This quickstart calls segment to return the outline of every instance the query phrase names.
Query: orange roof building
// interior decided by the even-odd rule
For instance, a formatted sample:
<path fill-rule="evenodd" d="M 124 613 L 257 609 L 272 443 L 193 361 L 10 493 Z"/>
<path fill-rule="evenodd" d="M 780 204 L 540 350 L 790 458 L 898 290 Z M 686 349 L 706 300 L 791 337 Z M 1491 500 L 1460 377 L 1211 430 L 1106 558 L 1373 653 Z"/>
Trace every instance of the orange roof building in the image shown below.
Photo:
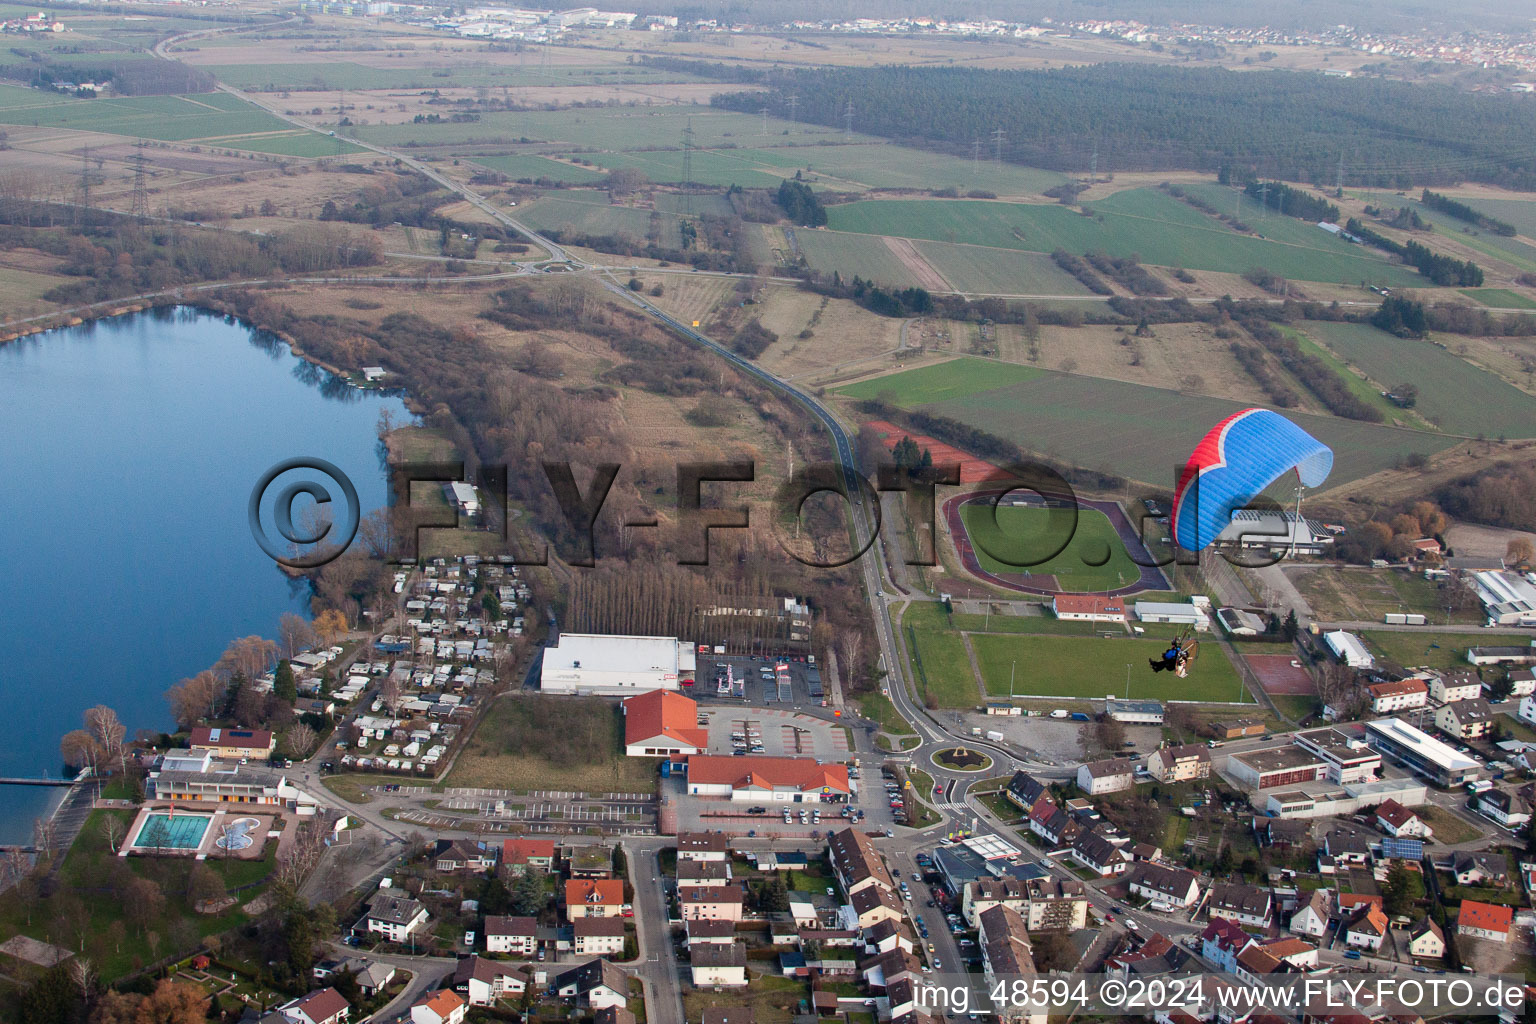
<path fill-rule="evenodd" d="M 621 915 L 624 902 L 624 882 L 616 879 L 572 879 L 565 883 L 565 897 L 567 917 L 572 920 L 584 917 L 613 917 Z"/>
<path fill-rule="evenodd" d="M 819 764 L 809 758 L 700 756 L 689 757 L 687 769 L 687 790 L 690 795 L 724 797 L 738 801 L 827 802 L 846 797 L 850 791 L 847 768 L 840 764 Z"/>
<path fill-rule="evenodd" d="M 1462 900 L 1455 927 L 1458 935 L 1468 935 L 1497 942 L 1507 942 L 1512 925 L 1514 912 L 1511 906 L 1490 904 L 1471 900 Z"/>
<path fill-rule="evenodd" d="M 1104 621 L 1124 623 L 1126 619 L 1126 610 L 1122 598 L 1088 594 L 1056 594 L 1052 602 L 1053 611 L 1058 619 L 1092 621 Z"/>
<path fill-rule="evenodd" d="M 537 839 L 510 838 L 503 841 L 502 849 L 502 864 L 504 869 L 519 873 L 530 868 L 546 871 L 552 870 L 555 852 L 555 840 Z"/>
<path fill-rule="evenodd" d="M 630 756 L 668 756 L 701 754 L 708 749 L 708 730 L 697 726 L 697 706 L 694 700 L 672 691 L 654 690 L 622 701 L 622 707 L 625 718 L 625 736 L 626 754 Z"/>
<path fill-rule="evenodd" d="M 411 1020 L 415 1022 L 432 1022 L 432 1024 L 457 1024 L 464 1019 L 466 1004 L 463 998 L 450 988 L 444 988 L 423 997 L 412 1005 Z"/>

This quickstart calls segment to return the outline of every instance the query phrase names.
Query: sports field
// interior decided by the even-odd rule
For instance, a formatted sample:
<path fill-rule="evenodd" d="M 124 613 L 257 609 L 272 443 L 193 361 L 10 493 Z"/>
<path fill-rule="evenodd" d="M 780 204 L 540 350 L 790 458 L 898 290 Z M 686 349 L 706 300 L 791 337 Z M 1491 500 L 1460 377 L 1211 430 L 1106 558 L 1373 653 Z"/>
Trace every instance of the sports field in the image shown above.
<path fill-rule="evenodd" d="M 874 200 L 831 206 L 828 225 L 835 230 L 974 244 L 1044 253 L 1060 248 L 1076 253 L 1097 249 L 1120 257 L 1135 253 L 1150 264 L 1229 272 L 1260 266 L 1291 279 L 1354 284 L 1364 281 L 1400 286 L 1423 283 L 1415 272 L 1392 264 L 1320 230 L 1305 239 L 1283 243 L 1240 234 L 1182 202 L 1154 189 L 1130 189 L 1091 204 L 1091 217 L 1066 206 L 944 200 Z"/>
<path fill-rule="evenodd" d="M 975 707 L 980 695 L 960 633 L 939 627 L 915 625 L 906 631 L 911 650 L 913 676 L 926 703 L 930 699 L 940 707 Z"/>
<path fill-rule="evenodd" d="M 961 506 L 960 515 L 980 566 L 988 572 L 1003 575 L 1027 572 L 1033 575 L 1054 575 L 1061 589 L 1068 592 L 1099 592 L 1112 590 L 1138 581 L 1142 569 L 1132 562 L 1113 526 L 1102 512 L 1092 509 L 1079 509 L 1071 538 L 1059 553 L 1052 553 L 1062 544 L 1071 511 L 1001 505 L 996 508 L 995 522 L 990 505 L 972 504 Z M 1058 517 L 1059 527 L 1049 520 Z"/>
<path fill-rule="evenodd" d="M 1152 673 L 1147 660 L 1158 656 L 1165 645 L 1163 638 L 1120 639 L 1002 634 L 971 634 L 969 638 L 990 696 L 1009 696 L 1010 671 L 1015 671 L 1014 695 L 1051 696 L 1101 699 L 1110 694 L 1123 699 L 1127 694 L 1127 669 L 1129 665 L 1129 697 L 1148 699 L 1252 704 L 1253 698 L 1242 685 L 1236 670 L 1221 649 L 1213 643 L 1202 644 L 1200 655 L 1187 678 L 1180 679 L 1170 673 Z"/>
<path fill-rule="evenodd" d="M 1044 373 L 1034 368 L 973 357 L 960 357 L 948 361 L 862 381 L 836 389 L 837 393 L 856 399 L 883 397 L 904 408 L 911 408 L 921 404 L 963 399 L 968 396 L 1010 384 L 1033 380 Z"/>
<path fill-rule="evenodd" d="M 1445 430 L 1465 435 L 1528 437 L 1536 433 L 1536 398 L 1524 392 L 1428 340 L 1398 338 L 1365 324 L 1308 322 L 1305 329 L 1372 378 L 1386 390 L 1403 381 L 1418 386 L 1416 411 Z"/>
<path fill-rule="evenodd" d="M 1044 371 L 1035 378 L 924 405 L 923 410 L 953 418 L 1016 443 L 1024 449 L 1090 469 L 1101 469 L 1136 480 L 1171 486 L 1178 468 L 1208 428 L 1245 407 L 1240 403 L 1116 381 Z M 1286 414 L 1335 450 L 1335 465 L 1326 487 L 1344 483 L 1393 466 L 1401 458 L 1412 453 L 1432 454 L 1452 445 L 1456 439 L 1445 435 L 1291 412 Z"/>

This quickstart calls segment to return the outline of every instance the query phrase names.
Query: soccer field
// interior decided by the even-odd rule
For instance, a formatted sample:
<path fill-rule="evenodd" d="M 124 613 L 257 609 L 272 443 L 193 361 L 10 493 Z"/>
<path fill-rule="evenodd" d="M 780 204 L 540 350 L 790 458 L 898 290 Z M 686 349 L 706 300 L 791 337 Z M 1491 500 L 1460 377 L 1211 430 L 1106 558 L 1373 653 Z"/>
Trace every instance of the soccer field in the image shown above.
<path fill-rule="evenodd" d="M 1052 696 L 1102 699 L 1108 695 L 1123 698 L 1127 695 L 1127 667 L 1130 698 L 1229 703 L 1253 703 L 1253 698 L 1242 684 L 1236 670 L 1223 651 L 1213 643 L 1202 644 L 1201 654 L 1186 679 L 1180 679 L 1170 673 L 1152 673 L 1147 660 L 1159 656 L 1167 638 L 1155 637 L 1116 639 L 1004 634 L 970 634 L 970 639 L 989 695 L 1009 697 L 1010 672 L 1014 672 L 1014 696 Z"/>
<path fill-rule="evenodd" d="M 1071 539 L 1059 553 L 1051 554 L 1065 536 L 1065 527 L 1052 527 L 1050 517 L 1054 516 L 1067 523 L 1068 511 L 1006 505 L 997 506 L 995 522 L 989 505 L 978 504 L 962 505 L 960 515 L 980 566 L 987 572 L 1002 575 L 1022 573 L 1054 575 L 1062 591 L 1091 592 L 1112 590 L 1139 580 L 1141 570 L 1130 558 L 1108 517 L 1095 509 L 1079 509 Z"/>

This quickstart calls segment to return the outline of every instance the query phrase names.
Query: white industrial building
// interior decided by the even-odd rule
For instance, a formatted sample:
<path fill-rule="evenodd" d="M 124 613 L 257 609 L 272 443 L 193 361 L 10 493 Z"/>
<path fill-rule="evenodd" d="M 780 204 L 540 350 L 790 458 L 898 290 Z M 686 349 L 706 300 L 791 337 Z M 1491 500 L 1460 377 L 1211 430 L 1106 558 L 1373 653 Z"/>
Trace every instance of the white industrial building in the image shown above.
<path fill-rule="evenodd" d="M 1239 509 L 1232 513 L 1232 520 L 1216 537 L 1215 544 L 1252 549 L 1267 549 L 1273 552 L 1302 555 L 1323 555 L 1333 543 L 1334 537 L 1321 523 L 1298 516 L 1292 511 Z"/>
<path fill-rule="evenodd" d="M 1395 717 L 1365 722 L 1368 741 L 1386 757 L 1439 785 L 1447 787 L 1460 786 L 1477 775 L 1480 767 L 1478 762 Z"/>
<path fill-rule="evenodd" d="M 1348 632 L 1340 630 L 1325 633 L 1323 638 L 1326 645 L 1343 663 L 1352 668 L 1370 668 L 1374 666 L 1374 658 L 1365 647 L 1360 638 Z"/>
<path fill-rule="evenodd" d="M 1204 609 L 1194 604 L 1182 603 L 1137 601 L 1134 607 L 1137 620 L 1146 623 L 1171 624 L 1182 626 L 1191 626 L 1200 631 L 1208 631 L 1210 627 L 1210 617 Z"/>
<path fill-rule="evenodd" d="M 556 645 L 544 650 L 541 671 L 541 690 L 551 693 L 630 696 L 652 690 L 678 690 L 684 680 L 691 681 L 697 668 L 694 644 L 671 637 L 570 634 L 562 633 Z"/>
<path fill-rule="evenodd" d="M 1485 571 L 1474 573 L 1472 579 L 1475 591 L 1484 606 L 1488 625 L 1515 626 L 1536 626 L 1536 585 L 1529 576 L 1507 571 Z"/>

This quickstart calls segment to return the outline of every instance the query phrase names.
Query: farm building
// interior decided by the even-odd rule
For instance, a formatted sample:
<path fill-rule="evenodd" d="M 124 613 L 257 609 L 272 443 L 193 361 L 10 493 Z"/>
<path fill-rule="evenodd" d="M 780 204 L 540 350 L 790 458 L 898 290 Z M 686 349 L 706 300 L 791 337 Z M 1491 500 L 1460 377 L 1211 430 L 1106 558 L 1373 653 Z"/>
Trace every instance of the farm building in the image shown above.
<path fill-rule="evenodd" d="M 692 681 L 696 667 L 695 645 L 670 637 L 655 637 L 581 634 L 561 634 L 556 645 L 544 650 L 540 686 L 544 692 L 592 695 L 630 695 L 652 690 L 677 690 L 683 681 Z"/>

